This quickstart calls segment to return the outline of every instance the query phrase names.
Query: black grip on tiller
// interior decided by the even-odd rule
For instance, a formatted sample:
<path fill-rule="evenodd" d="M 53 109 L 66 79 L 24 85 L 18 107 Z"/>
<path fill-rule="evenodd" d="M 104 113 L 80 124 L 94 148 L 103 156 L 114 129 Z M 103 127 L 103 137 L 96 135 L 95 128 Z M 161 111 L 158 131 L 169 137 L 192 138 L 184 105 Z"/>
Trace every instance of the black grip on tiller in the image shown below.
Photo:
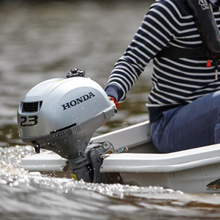
<path fill-rule="evenodd" d="M 210 54 L 210 58 L 212 57 L 219 58 L 220 56 L 220 34 L 212 11 L 211 4 L 208 0 L 186 0 L 186 1 L 194 16 L 195 22 L 202 39 L 203 42 L 207 49 Z"/>

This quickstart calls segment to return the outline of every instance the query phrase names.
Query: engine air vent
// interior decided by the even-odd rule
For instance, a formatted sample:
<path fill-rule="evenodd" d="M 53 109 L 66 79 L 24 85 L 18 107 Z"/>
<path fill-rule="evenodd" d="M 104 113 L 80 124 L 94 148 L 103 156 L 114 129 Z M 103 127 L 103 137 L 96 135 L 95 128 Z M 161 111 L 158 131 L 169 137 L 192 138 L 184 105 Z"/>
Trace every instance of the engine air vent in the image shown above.
<path fill-rule="evenodd" d="M 42 105 L 42 101 L 38 102 L 32 102 L 22 103 L 22 112 L 35 112 L 39 111 Z"/>

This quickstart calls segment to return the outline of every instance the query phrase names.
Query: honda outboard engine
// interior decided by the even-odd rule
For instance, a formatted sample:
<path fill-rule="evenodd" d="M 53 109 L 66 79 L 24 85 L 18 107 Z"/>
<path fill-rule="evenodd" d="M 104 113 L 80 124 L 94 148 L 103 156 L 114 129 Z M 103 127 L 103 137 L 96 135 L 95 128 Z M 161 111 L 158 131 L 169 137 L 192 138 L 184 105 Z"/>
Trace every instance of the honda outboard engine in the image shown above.
<path fill-rule="evenodd" d="M 84 71 L 76 69 L 68 73 L 66 78 L 59 78 L 47 80 L 33 87 L 25 96 L 22 100 L 18 108 L 18 122 L 19 134 L 24 143 L 29 144 L 34 146 L 37 153 L 39 153 L 41 148 L 50 150 L 69 160 L 71 166 L 72 174 L 75 179 L 83 179 L 89 182 L 96 181 L 93 176 L 86 171 L 91 168 L 91 164 L 97 159 L 92 159 L 91 156 L 95 152 L 100 155 L 100 148 L 103 153 L 114 149 L 110 143 L 105 142 L 95 144 L 90 142 L 90 140 L 96 130 L 110 119 L 115 114 L 115 105 L 109 99 L 102 87 L 89 78 L 85 77 Z M 85 151 L 90 144 L 89 150 Z"/>

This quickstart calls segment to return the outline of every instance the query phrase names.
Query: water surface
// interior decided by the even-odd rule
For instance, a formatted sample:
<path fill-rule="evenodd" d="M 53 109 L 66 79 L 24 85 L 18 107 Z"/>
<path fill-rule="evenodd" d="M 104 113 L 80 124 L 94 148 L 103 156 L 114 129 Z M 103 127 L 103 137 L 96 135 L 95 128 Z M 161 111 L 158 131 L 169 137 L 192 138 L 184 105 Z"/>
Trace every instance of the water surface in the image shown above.
<path fill-rule="evenodd" d="M 0 102 L 0 187 L 1 194 L 0 207 L 0 219 L 22 219 L 26 220 L 51 219 L 141 219 L 157 220 L 172 219 L 178 220 L 187 219 L 220 219 L 220 198 L 218 194 L 187 194 L 169 189 L 164 189 L 158 186 L 142 187 L 115 184 L 111 185 L 85 183 L 81 181 L 77 182 L 71 179 L 62 179 L 29 172 L 18 166 L 22 157 L 35 153 L 32 148 L 23 144 L 18 137 L 16 121 L 16 115 L 17 107 L 26 92 L 38 83 L 49 78 L 64 77 L 69 70 L 76 67 L 85 70 L 87 75 L 104 87 L 115 62 L 122 54 L 130 42 L 151 2 L 138 0 L 122 1 L 39 1 L 40 3 L 33 1 L 27 3 L 20 1 L 2 1 L 0 8 Z M 97 131 L 96 135 L 143 121 L 148 118 L 147 111 L 145 105 L 151 85 L 150 79 L 151 65 L 149 66 L 128 96 L 126 102 L 122 103 L 116 116 L 105 126 Z"/>

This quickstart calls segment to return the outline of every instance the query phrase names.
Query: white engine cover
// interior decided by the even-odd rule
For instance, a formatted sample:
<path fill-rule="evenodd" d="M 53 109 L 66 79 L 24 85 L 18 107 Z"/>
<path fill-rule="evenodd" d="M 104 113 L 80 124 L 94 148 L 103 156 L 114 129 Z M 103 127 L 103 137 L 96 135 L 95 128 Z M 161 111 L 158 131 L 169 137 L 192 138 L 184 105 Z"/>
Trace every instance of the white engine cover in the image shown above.
<path fill-rule="evenodd" d="M 18 121 L 19 135 L 24 142 L 30 144 L 40 144 L 42 148 L 50 149 L 46 145 L 54 147 L 55 146 L 59 146 L 58 152 L 66 146 L 79 143 L 77 147 L 84 148 L 81 150 L 76 150 L 81 152 L 85 148 L 96 129 L 98 128 L 108 121 L 114 114 L 114 106 L 101 86 L 89 78 L 81 77 L 73 77 L 71 78 L 59 78 L 47 80 L 35 86 L 24 96 L 18 109 Z"/>

